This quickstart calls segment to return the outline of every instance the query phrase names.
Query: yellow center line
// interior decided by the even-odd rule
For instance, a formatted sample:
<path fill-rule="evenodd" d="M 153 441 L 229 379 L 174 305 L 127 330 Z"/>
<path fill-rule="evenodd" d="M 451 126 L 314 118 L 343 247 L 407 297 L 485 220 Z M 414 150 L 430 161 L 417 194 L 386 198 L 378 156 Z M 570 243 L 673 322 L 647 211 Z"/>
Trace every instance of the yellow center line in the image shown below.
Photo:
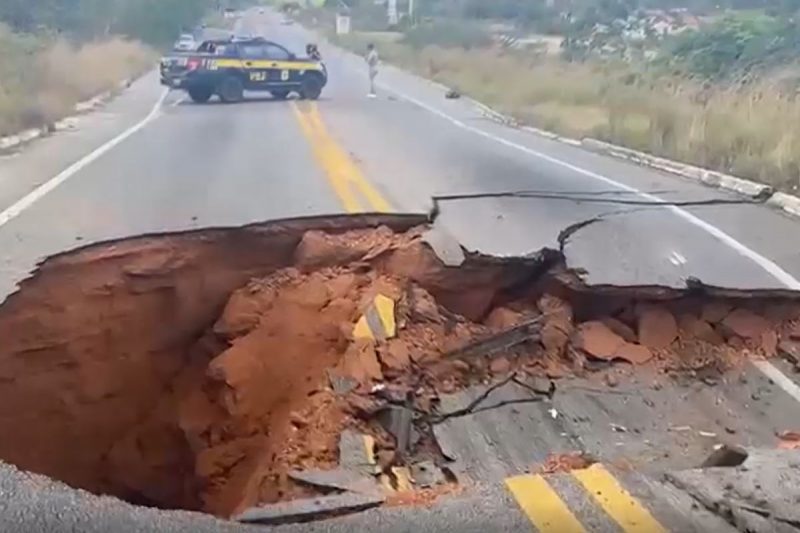
<path fill-rule="evenodd" d="M 311 145 L 316 158 L 325 172 L 329 182 L 342 203 L 346 211 L 351 213 L 364 211 L 362 204 L 359 200 L 359 193 L 366 201 L 371 211 L 382 212 L 389 212 L 393 210 L 390 203 L 384 199 L 365 177 L 353 160 L 347 153 L 333 138 L 329 133 L 321 117 L 316 102 L 303 102 L 300 106 L 292 102 L 291 106 L 305 136 Z"/>
<path fill-rule="evenodd" d="M 315 128 L 304 112 L 300 110 L 296 104 L 292 102 L 291 107 L 306 138 L 311 146 L 317 160 L 324 170 L 331 186 L 348 213 L 363 212 L 362 206 L 348 186 L 347 181 L 340 171 L 336 155 L 336 147 L 331 145 Z"/>
<path fill-rule="evenodd" d="M 616 521 L 623 531 L 627 533 L 658 533 L 667 531 L 656 520 L 645 507 L 623 488 L 614 476 L 600 464 L 596 464 L 586 469 L 575 470 L 571 473 L 583 486 L 586 490 L 611 518 Z"/>
<path fill-rule="evenodd" d="M 585 529 L 556 492 L 541 475 L 521 475 L 505 479 L 505 483 L 524 513 L 540 533 L 586 533 Z"/>

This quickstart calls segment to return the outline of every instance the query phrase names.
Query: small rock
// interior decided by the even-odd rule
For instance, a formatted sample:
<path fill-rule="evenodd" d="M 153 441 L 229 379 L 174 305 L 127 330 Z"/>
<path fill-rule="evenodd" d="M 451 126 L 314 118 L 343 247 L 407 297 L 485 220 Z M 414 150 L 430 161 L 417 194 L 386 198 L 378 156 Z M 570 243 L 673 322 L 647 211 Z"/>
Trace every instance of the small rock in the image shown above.
<path fill-rule="evenodd" d="M 637 336 L 633 329 L 619 319 L 612 317 L 607 317 L 601 320 L 610 329 L 629 343 L 637 343 Z"/>
<path fill-rule="evenodd" d="M 546 323 L 542 328 L 540 335 L 541 343 L 548 354 L 559 356 L 562 354 L 569 341 L 569 333 L 563 329 L 559 323 L 552 321 Z"/>
<path fill-rule="evenodd" d="M 710 377 L 704 377 L 703 379 L 702 377 L 702 382 L 709 386 L 715 386 L 718 384 L 718 380 L 714 378 Z"/>
<path fill-rule="evenodd" d="M 357 259 L 364 254 L 363 250 L 350 247 L 341 239 L 337 239 L 321 231 L 312 230 L 305 232 L 295 251 L 295 263 L 299 268 L 310 270 L 316 267 L 339 264 L 345 264 Z"/>
<path fill-rule="evenodd" d="M 511 363 L 507 357 L 504 356 L 494 357 L 490 364 L 490 369 L 493 374 L 503 374 L 508 372 L 511 367 Z"/>
<path fill-rule="evenodd" d="M 608 373 L 604 375 L 604 380 L 607 386 L 614 388 L 618 386 L 619 385 L 619 381 L 617 376 L 613 373 Z"/>
<path fill-rule="evenodd" d="M 678 337 L 678 328 L 677 323 L 673 315 L 667 310 L 661 307 L 647 307 L 640 314 L 638 320 L 638 335 L 640 344 L 649 348 L 658 349 L 666 349 Z"/>
<path fill-rule="evenodd" d="M 651 350 L 644 346 L 636 344 L 625 343 L 616 350 L 614 358 L 625 360 L 633 364 L 643 364 L 650 360 L 653 356 Z"/>
<path fill-rule="evenodd" d="M 392 403 L 401 404 L 405 402 L 411 395 L 411 391 L 409 387 L 398 384 L 391 384 L 373 392 L 373 394 L 377 397 Z"/>
<path fill-rule="evenodd" d="M 741 350 L 745 348 L 745 344 L 744 340 L 740 337 L 734 335 L 727 339 L 727 344 L 731 347 L 736 350 Z"/>
<path fill-rule="evenodd" d="M 615 432 L 622 433 L 627 433 L 628 429 L 624 426 L 618 424 L 612 423 L 610 425 L 612 430 Z"/>
<path fill-rule="evenodd" d="M 308 426 L 308 421 L 305 416 L 300 413 L 296 412 L 292 412 L 290 416 L 290 421 L 293 426 L 298 429 L 301 429 Z"/>
<path fill-rule="evenodd" d="M 338 375 L 334 370 L 327 370 L 330 386 L 337 395 L 345 395 L 354 389 L 358 386 L 358 382 L 351 377 Z"/>
<path fill-rule="evenodd" d="M 380 381 L 384 380 L 380 364 L 377 357 L 373 343 L 368 340 L 356 340 L 349 346 L 342 359 L 341 366 L 341 373 L 354 379 L 360 383 L 365 383 L 371 380 Z"/>
<path fill-rule="evenodd" d="M 762 333 L 760 341 L 760 349 L 763 355 L 770 357 L 774 357 L 777 353 L 778 339 L 778 335 L 776 331 L 772 329 L 769 329 Z"/>
<path fill-rule="evenodd" d="M 778 346 L 778 350 L 781 354 L 792 362 L 796 365 L 800 365 L 800 342 L 789 340 L 782 340 Z"/>
<path fill-rule="evenodd" d="M 505 307 L 497 307 L 490 312 L 484 323 L 486 325 L 494 329 L 503 330 L 508 329 L 518 324 L 522 321 L 522 314 Z"/>
<path fill-rule="evenodd" d="M 410 469 L 412 479 L 414 480 L 416 486 L 423 488 L 428 488 L 437 485 L 445 483 L 446 479 L 443 472 L 435 465 L 433 461 L 424 461 L 413 465 L 412 465 Z"/>
<path fill-rule="evenodd" d="M 573 312 L 572 308 L 568 302 L 550 294 L 545 294 L 537 301 L 537 306 L 541 313 L 547 316 L 547 321 L 558 319 L 558 321 L 568 324 L 572 324 L 573 320 Z"/>
<path fill-rule="evenodd" d="M 738 431 L 734 428 L 726 425 L 725 430 L 728 434 L 734 434 Z"/>
<path fill-rule="evenodd" d="M 762 317 L 746 309 L 739 308 L 734 310 L 723 319 L 722 326 L 736 336 L 756 342 L 761 342 L 762 335 L 770 329 L 770 325 L 768 321 Z"/>
<path fill-rule="evenodd" d="M 761 397 L 758 393 L 754 392 L 751 395 L 751 399 L 755 401 L 759 401 L 761 398 Z"/>
<path fill-rule="evenodd" d="M 397 370 L 404 370 L 411 365 L 410 351 L 407 344 L 403 341 L 398 339 L 391 342 L 381 348 L 380 353 L 380 359 L 384 366 L 390 369 Z"/>
<path fill-rule="evenodd" d="M 607 326 L 603 323 L 599 321 L 590 321 L 581 324 L 578 328 L 577 335 L 577 345 L 586 352 L 596 358 L 608 360 L 614 357 L 618 349 L 625 344 L 624 339 L 615 333 Z"/>
<path fill-rule="evenodd" d="M 460 359 L 456 359 L 451 362 L 453 368 L 463 373 L 469 373 L 471 370 L 471 366 L 465 361 Z"/>
<path fill-rule="evenodd" d="M 347 401 L 352 410 L 360 416 L 364 418 L 370 418 L 386 407 L 386 402 L 381 400 L 366 397 L 359 395 L 351 395 Z"/>
<path fill-rule="evenodd" d="M 685 338 L 692 338 L 715 345 L 720 345 L 724 344 L 724 340 L 720 334 L 714 329 L 710 323 L 706 321 L 689 314 L 685 314 L 680 316 L 678 320 L 679 328 Z"/>
<path fill-rule="evenodd" d="M 800 341 L 800 320 L 789 327 L 787 331 L 787 334 L 791 339 Z"/>

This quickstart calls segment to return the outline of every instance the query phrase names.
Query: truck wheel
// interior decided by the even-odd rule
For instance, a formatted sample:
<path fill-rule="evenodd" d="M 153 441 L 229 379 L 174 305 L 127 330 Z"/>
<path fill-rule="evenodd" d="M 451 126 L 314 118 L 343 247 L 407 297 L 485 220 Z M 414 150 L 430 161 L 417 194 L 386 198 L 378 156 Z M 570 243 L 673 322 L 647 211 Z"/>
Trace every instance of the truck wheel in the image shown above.
<path fill-rule="evenodd" d="M 222 101 L 226 103 L 236 103 L 243 100 L 244 92 L 244 87 L 242 81 L 237 77 L 233 76 L 225 77 L 220 84 L 217 91 Z"/>
<path fill-rule="evenodd" d="M 191 99 L 196 103 L 206 103 L 210 99 L 213 94 L 213 88 L 206 86 L 197 86 L 195 87 L 191 87 L 188 89 L 188 93 Z"/>
<path fill-rule="evenodd" d="M 315 100 L 319 98 L 323 87 L 323 83 L 319 75 L 307 75 L 302 82 L 300 93 L 303 99 Z"/>
<path fill-rule="evenodd" d="M 272 90 L 274 91 L 270 91 L 271 95 L 276 99 L 279 100 L 283 100 L 287 98 L 290 92 L 291 91 L 285 90 Z"/>

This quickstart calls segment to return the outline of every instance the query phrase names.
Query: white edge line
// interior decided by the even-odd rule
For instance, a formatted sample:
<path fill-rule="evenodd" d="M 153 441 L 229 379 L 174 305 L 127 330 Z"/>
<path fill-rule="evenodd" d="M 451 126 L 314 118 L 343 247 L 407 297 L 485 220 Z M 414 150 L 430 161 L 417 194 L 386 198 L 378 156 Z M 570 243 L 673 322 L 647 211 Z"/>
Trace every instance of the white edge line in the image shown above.
<path fill-rule="evenodd" d="M 800 387 L 770 362 L 765 360 L 757 360 L 752 362 L 763 374 L 769 378 L 782 389 L 800 403 Z"/>
<path fill-rule="evenodd" d="M 71 177 L 98 159 L 103 155 L 143 128 L 159 116 L 160 109 L 170 90 L 165 89 L 147 116 L 139 122 L 80 159 L 52 178 L 39 186 L 0 213 L 0 228 L 6 224 Z"/>
<path fill-rule="evenodd" d="M 436 115 L 463 129 L 557 165 L 615 187 L 635 194 L 650 201 L 665 204 L 664 207 L 680 218 L 706 232 L 742 256 L 752 261 L 788 288 L 794 290 L 800 290 L 800 281 L 784 270 L 779 265 L 743 244 L 720 229 L 677 206 L 669 205 L 662 199 L 589 170 L 577 166 L 469 125 L 415 98 L 379 83 L 379 87 Z M 800 387 L 791 380 L 768 360 L 753 361 L 754 366 L 771 379 L 796 400 L 800 403 Z"/>

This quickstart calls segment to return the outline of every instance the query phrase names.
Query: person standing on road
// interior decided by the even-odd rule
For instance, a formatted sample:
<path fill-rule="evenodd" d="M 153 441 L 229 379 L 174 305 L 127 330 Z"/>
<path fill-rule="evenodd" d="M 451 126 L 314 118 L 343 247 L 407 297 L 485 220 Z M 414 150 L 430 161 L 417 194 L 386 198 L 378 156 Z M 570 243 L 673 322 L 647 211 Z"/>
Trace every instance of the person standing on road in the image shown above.
<path fill-rule="evenodd" d="M 375 45 L 371 43 L 367 45 L 366 62 L 369 70 L 370 86 L 370 91 L 367 97 L 376 98 L 375 83 L 375 78 L 377 74 L 377 69 L 380 60 Z"/>

